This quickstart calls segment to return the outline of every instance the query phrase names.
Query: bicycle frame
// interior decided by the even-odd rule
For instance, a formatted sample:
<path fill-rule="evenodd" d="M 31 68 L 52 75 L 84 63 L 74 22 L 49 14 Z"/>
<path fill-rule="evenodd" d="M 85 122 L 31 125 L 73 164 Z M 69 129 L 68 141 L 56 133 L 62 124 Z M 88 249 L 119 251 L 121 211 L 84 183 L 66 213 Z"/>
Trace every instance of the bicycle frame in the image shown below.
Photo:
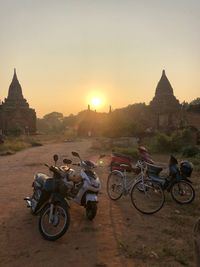
<path fill-rule="evenodd" d="M 127 176 L 127 173 L 126 169 L 127 165 L 125 164 L 120 164 L 120 167 L 124 168 L 124 170 L 123 172 L 118 170 L 113 171 L 116 173 L 119 173 L 123 178 L 123 195 L 126 195 L 130 193 L 132 188 L 133 188 L 134 184 L 140 180 L 144 181 L 145 173 L 146 169 L 143 168 L 145 167 L 139 165 L 137 166 L 141 168 L 141 171 L 137 176 L 133 178 L 132 176 L 130 177 Z"/>

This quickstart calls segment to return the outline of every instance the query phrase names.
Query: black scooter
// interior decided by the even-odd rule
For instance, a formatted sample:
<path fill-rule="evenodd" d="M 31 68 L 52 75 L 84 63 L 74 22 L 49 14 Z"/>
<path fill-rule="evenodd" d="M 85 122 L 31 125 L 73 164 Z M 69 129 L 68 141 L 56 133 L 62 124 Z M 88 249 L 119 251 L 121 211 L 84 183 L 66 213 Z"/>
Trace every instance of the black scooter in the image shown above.
<path fill-rule="evenodd" d="M 33 189 L 33 196 L 24 198 L 27 203 L 27 207 L 31 208 L 31 213 L 34 215 L 39 215 L 39 230 L 42 236 L 49 241 L 53 241 L 59 238 L 64 235 L 68 228 L 70 223 L 70 218 L 69 207 L 68 203 L 65 198 L 67 195 L 67 191 L 68 189 L 62 178 L 61 174 L 58 167 L 56 167 L 56 163 L 58 159 L 58 155 L 54 155 L 55 166 L 50 166 L 47 164 L 45 164 L 54 175 L 50 177 L 42 173 L 37 173 L 34 178 L 32 185 Z M 71 163 L 70 159 L 68 163 Z"/>
<path fill-rule="evenodd" d="M 166 178 L 166 176 L 162 177 L 160 173 L 163 169 L 160 167 L 153 164 L 146 163 L 146 175 L 152 180 L 160 184 L 163 190 L 166 190 L 171 193 L 172 198 L 178 203 L 181 204 L 188 204 L 192 202 L 194 200 L 195 196 L 195 192 L 193 187 L 192 186 L 192 182 L 189 178 L 191 175 L 193 168 L 192 164 L 186 160 L 181 162 L 179 168 L 177 159 L 173 156 L 170 157 L 169 166 L 169 174 Z"/>

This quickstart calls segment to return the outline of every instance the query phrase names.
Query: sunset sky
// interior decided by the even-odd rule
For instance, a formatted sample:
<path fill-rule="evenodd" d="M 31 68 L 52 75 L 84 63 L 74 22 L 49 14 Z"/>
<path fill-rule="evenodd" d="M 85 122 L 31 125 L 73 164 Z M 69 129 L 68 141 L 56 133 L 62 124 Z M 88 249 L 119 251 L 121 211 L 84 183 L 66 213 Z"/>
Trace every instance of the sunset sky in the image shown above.
<path fill-rule="evenodd" d="M 31 107 L 35 109 L 38 117 L 56 110 L 66 115 L 71 113 L 75 114 L 81 110 L 86 109 L 88 104 L 92 104 L 92 97 L 102 100 L 96 111 L 108 111 L 110 105 L 114 108 L 123 107 L 136 102 L 150 102 L 154 95 L 156 86 L 164 68 L 174 90 L 174 94 L 181 101 L 190 101 L 200 96 L 200 1 L 196 0 L 64 0 L 0 0 L 0 96 L 2 100 L 7 97 L 8 89 L 13 76 L 14 68 L 16 68 L 18 78 L 23 90 L 23 95 L 28 101 Z"/>

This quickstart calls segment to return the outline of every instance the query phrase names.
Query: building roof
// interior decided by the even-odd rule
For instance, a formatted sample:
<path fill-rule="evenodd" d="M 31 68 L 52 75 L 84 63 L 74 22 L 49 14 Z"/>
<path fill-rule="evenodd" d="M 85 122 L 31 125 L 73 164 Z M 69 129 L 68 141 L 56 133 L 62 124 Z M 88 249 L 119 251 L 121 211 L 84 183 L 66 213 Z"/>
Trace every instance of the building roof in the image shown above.
<path fill-rule="evenodd" d="M 173 89 L 165 73 L 165 70 L 163 70 L 162 73 L 162 75 L 157 85 L 155 95 L 157 95 L 159 97 L 161 95 L 173 95 Z"/>
<path fill-rule="evenodd" d="M 16 73 L 16 69 L 14 69 L 14 73 L 12 81 L 9 87 L 8 95 L 7 100 L 19 100 L 24 99 L 22 92 L 22 89 L 17 77 Z"/>
<path fill-rule="evenodd" d="M 6 108 L 15 108 L 16 106 L 21 107 L 29 107 L 29 106 L 26 100 L 23 96 L 22 91 L 22 89 L 17 77 L 16 70 L 17 69 L 14 69 L 14 73 L 13 78 L 9 87 L 8 94 L 8 96 L 9 97 L 5 98 L 5 102 L 3 103 L 3 107 Z"/>
<path fill-rule="evenodd" d="M 176 111 L 180 109 L 180 104 L 178 100 L 176 98 L 173 93 L 173 89 L 165 73 L 165 70 L 163 70 L 162 73 L 162 75 L 157 85 L 154 98 L 152 100 L 150 103 L 150 107 L 155 111 L 159 113 L 168 113 Z"/>

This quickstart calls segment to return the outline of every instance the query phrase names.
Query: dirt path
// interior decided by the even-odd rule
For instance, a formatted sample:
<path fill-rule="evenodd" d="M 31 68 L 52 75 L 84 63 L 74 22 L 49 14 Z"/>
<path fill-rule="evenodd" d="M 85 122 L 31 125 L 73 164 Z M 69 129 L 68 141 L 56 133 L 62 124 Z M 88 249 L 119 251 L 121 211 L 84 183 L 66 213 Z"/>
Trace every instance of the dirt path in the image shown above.
<path fill-rule="evenodd" d="M 106 191 L 106 180 L 108 172 L 106 167 L 99 168 L 97 171 L 102 181 L 102 189 L 99 199 L 98 213 L 93 222 L 89 222 L 85 217 L 84 209 L 72 203 L 70 211 L 71 215 L 71 223 L 68 231 L 61 239 L 55 242 L 49 242 L 43 239 L 39 233 L 37 224 L 38 218 L 31 215 L 23 200 L 24 196 L 31 194 L 31 185 L 34 173 L 39 172 L 43 172 L 47 173 L 47 169 L 42 165 L 45 163 L 51 163 L 52 154 L 56 153 L 62 158 L 66 157 L 71 158 L 71 150 L 79 151 L 81 155 L 96 160 L 99 155 L 89 150 L 91 144 L 89 140 L 80 142 L 45 145 L 45 146 L 29 149 L 18 153 L 14 155 L 0 158 L 0 266 L 10 266 L 14 267 L 23 266 L 52 267 L 56 266 L 63 267 L 106 267 L 173 266 L 183 266 L 184 258 L 177 258 L 177 255 L 173 254 L 174 247 L 178 246 L 182 249 L 186 251 L 191 244 L 186 238 L 191 234 L 190 230 L 184 231 L 184 237 L 176 234 L 175 230 L 178 226 L 177 222 L 173 220 L 173 214 L 177 208 L 174 203 L 170 203 L 171 207 L 166 205 L 159 213 L 152 216 L 145 216 L 137 212 L 132 206 L 128 197 L 117 202 L 113 202 L 108 199 Z M 193 258 L 190 253 L 185 260 L 188 266 L 194 266 Z M 181 222 L 183 227 L 186 219 L 185 217 Z M 187 222 L 192 225 L 187 214 Z M 179 253 L 178 249 L 175 254 Z"/>
<path fill-rule="evenodd" d="M 112 227 L 112 221 L 109 212 L 109 204 L 107 199 L 104 199 L 104 191 L 100 196 L 100 202 L 98 215 L 94 221 L 90 222 L 85 218 L 84 209 L 74 204 L 71 205 L 71 223 L 68 231 L 65 236 L 56 242 L 48 242 L 42 239 L 37 228 L 37 222 L 38 218 L 31 216 L 30 212 L 26 207 L 22 198 L 32 192 L 31 185 L 34 173 L 39 171 L 44 172 L 48 171 L 42 164 L 46 162 L 51 162 L 51 158 L 54 153 L 58 153 L 62 157 L 66 156 L 71 157 L 70 153 L 73 149 L 79 152 L 84 156 L 88 155 L 88 150 L 90 146 L 90 142 L 86 142 L 55 144 L 26 150 L 11 156 L 0 158 L 0 175 L 1 179 L 0 190 L 0 225 L 1 229 L 0 234 L 0 258 L 1 266 L 75 266 L 123 266 L 116 242 Z"/>

